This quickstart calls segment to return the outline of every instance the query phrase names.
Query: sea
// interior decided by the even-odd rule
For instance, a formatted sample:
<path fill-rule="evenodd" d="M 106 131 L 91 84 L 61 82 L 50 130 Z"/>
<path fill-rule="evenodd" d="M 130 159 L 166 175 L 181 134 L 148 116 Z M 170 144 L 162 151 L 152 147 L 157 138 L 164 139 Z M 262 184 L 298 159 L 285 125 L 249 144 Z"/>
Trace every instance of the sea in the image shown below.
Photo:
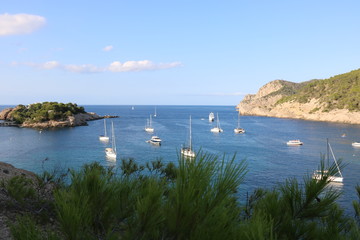
<path fill-rule="evenodd" d="M 100 115 L 115 115 L 120 117 L 107 119 L 107 132 L 111 134 L 111 122 L 113 122 L 118 156 L 116 161 L 106 158 L 104 149 L 112 143 L 104 143 L 99 141 L 99 135 L 104 134 L 104 120 L 89 121 L 87 126 L 58 129 L 43 130 L 13 127 L 0 127 L 0 161 L 12 164 L 16 167 L 39 173 L 45 170 L 60 169 L 79 169 L 85 164 L 96 161 L 105 166 L 120 166 L 121 158 L 132 158 L 140 164 L 159 159 L 165 162 L 178 162 L 181 147 L 187 144 L 189 140 L 189 118 L 192 117 L 192 140 L 194 151 L 200 151 L 218 156 L 220 162 L 221 158 L 230 159 L 235 157 L 235 161 L 240 162 L 245 160 L 247 165 L 247 173 L 239 191 L 239 197 L 242 201 L 258 187 L 270 189 L 290 178 L 296 178 L 302 183 L 304 177 L 309 176 L 318 168 L 322 157 L 327 151 L 327 139 L 330 144 L 337 159 L 341 159 L 346 166 L 342 172 L 344 179 L 343 184 L 332 184 L 332 187 L 343 193 L 338 201 L 348 214 L 353 215 L 352 200 L 358 200 L 355 187 L 360 181 L 360 148 L 352 147 L 351 142 L 360 141 L 360 125 L 355 125 L 257 116 L 240 116 L 240 126 L 247 131 L 243 134 L 235 134 L 233 130 L 238 125 L 238 113 L 234 106 L 179 106 L 163 105 L 159 106 L 139 105 L 85 105 L 85 111 L 94 112 Z M 223 133 L 213 133 L 209 130 L 216 125 L 216 120 L 209 123 L 208 116 L 211 111 L 218 116 Z M 152 125 L 155 129 L 155 133 L 148 133 L 143 130 L 150 116 L 155 114 L 156 110 L 156 117 L 152 116 Z M 147 142 L 154 134 L 163 139 L 160 147 Z M 287 146 L 286 141 L 299 138 L 304 144 L 301 146 Z M 10 106 L 0 106 L 0 111 L 5 108 Z"/>

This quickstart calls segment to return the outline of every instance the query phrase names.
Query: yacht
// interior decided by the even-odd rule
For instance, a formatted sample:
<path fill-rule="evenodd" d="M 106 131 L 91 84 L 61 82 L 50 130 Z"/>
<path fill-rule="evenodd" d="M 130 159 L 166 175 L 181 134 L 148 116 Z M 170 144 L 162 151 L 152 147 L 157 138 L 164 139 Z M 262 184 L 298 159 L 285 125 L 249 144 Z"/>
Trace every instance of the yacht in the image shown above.
<path fill-rule="evenodd" d="M 117 154 L 115 138 L 115 136 L 113 122 L 112 123 L 112 134 L 111 138 L 112 142 L 112 147 L 110 148 L 106 148 L 105 151 L 106 155 L 109 159 L 116 160 Z"/>
<path fill-rule="evenodd" d="M 292 146 L 296 146 L 303 145 L 303 141 L 302 143 L 301 141 L 297 139 L 298 140 L 289 140 L 287 143 L 287 145 Z"/>
<path fill-rule="evenodd" d="M 239 111 L 238 118 L 238 123 L 237 128 L 234 129 L 234 133 L 238 133 L 236 134 L 241 133 L 245 133 L 245 129 L 241 128 L 240 125 L 240 113 Z"/>
<path fill-rule="evenodd" d="M 148 142 L 156 145 L 161 145 L 162 140 L 157 136 L 152 136 L 150 140 L 146 141 Z"/>
<path fill-rule="evenodd" d="M 341 172 L 335 156 L 331 147 L 330 143 L 327 140 L 327 157 L 329 162 L 329 152 L 331 152 L 331 154 L 335 163 L 338 173 L 337 171 L 336 175 L 328 175 L 328 173 L 327 169 L 323 171 L 319 170 L 314 171 L 314 173 L 312 177 L 313 179 L 320 180 L 325 176 L 327 175 L 329 181 L 331 182 L 342 183 L 343 181 L 343 176 Z"/>
<path fill-rule="evenodd" d="M 192 132 L 191 117 L 190 115 L 189 131 L 189 145 L 190 146 L 181 148 L 181 153 L 184 157 L 191 158 L 195 158 L 196 154 L 195 153 L 192 149 Z"/>
<path fill-rule="evenodd" d="M 100 141 L 107 142 L 109 141 L 109 136 L 107 136 L 107 132 L 106 121 L 104 118 L 104 135 L 100 135 L 99 138 Z"/>
<path fill-rule="evenodd" d="M 223 129 L 221 129 L 220 124 L 219 117 L 217 113 L 217 126 L 211 129 L 210 131 L 216 133 L 224 132 L 223 131 Z"/>
<path fill-rule="evenodd" d="M 209 116 L 208 119 L 209 117 L 209 122 L 213 122 L 215 118 L 214 117 L 214 113 L 212 112 L 210 112 Z"/>
<path fill-rule="evenodd" d="M 147 123 L 147 125 L 146 125 L 144 130 L 147 132 L 154 132 L 154 128 L 152 126 L 152 117 L 150 114 L 150 119 Z"/>
<path fill-rule="evenodd" d="M 360 142 L 353 142 L 352 145 L 354 147 L 360 147 Z"/>

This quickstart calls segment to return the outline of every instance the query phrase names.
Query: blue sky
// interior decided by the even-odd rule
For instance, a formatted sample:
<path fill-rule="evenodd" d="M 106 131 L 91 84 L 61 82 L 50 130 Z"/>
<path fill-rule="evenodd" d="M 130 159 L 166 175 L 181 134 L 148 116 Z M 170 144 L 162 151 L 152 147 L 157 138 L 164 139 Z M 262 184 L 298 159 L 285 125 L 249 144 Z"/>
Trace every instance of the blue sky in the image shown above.
<path fill-rule="evenodd" d="M 270 81 L 277 79 L 299 82 L 317 78 L 322 79 L 360 68 L 360 1 L 307 0 L 299 1 L 262 0 L 212 1 L 136 1 L 109 0 L 105 1 L 92 1 L 4 0 L 0 5 L 0 104 L 27 104 L 44 101 L 75 102 L 79 104 L 164 105 L 236 105 L 247 93 L 256 93 L 260 87 Z"/>

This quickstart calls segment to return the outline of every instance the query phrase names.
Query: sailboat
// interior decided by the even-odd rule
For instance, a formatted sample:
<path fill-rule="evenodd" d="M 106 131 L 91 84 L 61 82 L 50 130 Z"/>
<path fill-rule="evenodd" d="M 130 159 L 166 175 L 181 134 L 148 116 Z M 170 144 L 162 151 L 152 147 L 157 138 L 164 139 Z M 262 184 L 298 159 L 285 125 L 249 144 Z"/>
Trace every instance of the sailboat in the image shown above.
<path fill-rule="evenodd" d="M 189 138 L 189 146 L 187 147 L 183 147 L 181 150 L 181 154 L 185 156 L 186 157 L 191 158 L 195 158 L 196 154 L 195 153 L 192 149 L 192 134 L 191 119 L 191 115 L 190 117 Z"/>
<path fill-rule="evenodd" d="M 111 138 L 112 142 L 112 147 L 110 148 L 106 148 L 105 151 L 106 155 L 108 158 L 116 160 L 117 153 L 116 148 L 115 135 L 113 121 L 112 124 L 112 134 Z"/>
<path fill-rule="evenodd" d="M 156 117 L 157 117 L 156 107 L 155 106 L 155 111 L 153 116 Z"/>
<path fill-rule="evenodd" d="M 107 136 L 107 132 L 106 121 L 104 118 L 104 135 L 100 135 L 99 138 L 100 141 L 108 142 L 109 141 L 109 137 Z"/>
<path fill-rule="evenodd" d="M 208 119 L 209 117 L 209 122 L 213 122 L 214 120 L 214 114 L 215 113 L 211 112 L 210 111 L 209 115 Z"/>
<path fill-rule="evenodd" d="M 213 132 L 218 133 L 223 132 L 223 129 L 220 128 L 220 124 L 218 114 L 217 112 L 217 126 L 211 129 L 210 131 Z"/>
<path fill-rule="evenodd" d="M 152 126 L 152 117 L 150 114 L 150 119 L 145 127 L 144 131 L 145 130 L 147 132 L 154 132 L 154 128 Z"/>
<path fill-rule="evenodd" d="M 237 128 L 234 129 L 234 133 L 245 133 L 245 129 L 241 128 L 240 127 L 240 113 L 239 111 L 238 118 L 238 123 Z"/>
<path fill-rule="evenodd" d="M 330 151 L 336 166 L 338 171 L 337 175 L 332 175 L 328 176 L 328 180 L 331 182 L 343 183 L 343 176 L 340 169 L 335 156 L 331 147 L 330 143 L 327 140 L 327 157 L 329 160 L 329 151 Z M 323 171 L 319 170 L 316 170 L 313 175 L 312 178 L 317 180 L 321 180 L 323 177 L 323 176 L 327 174 L 328 172 L 327 170 Z"/>

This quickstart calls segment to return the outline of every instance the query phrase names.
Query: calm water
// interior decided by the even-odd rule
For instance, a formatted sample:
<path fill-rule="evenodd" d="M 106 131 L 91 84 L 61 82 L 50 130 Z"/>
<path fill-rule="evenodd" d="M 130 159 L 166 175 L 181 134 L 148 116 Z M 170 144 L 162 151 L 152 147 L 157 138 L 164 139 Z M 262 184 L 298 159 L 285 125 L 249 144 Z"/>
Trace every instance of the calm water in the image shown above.
<path fill-rule="evenodd" d="M 121 118 L 113 119 L 118 151 L 118 162 L 113 162 L 106 159 L 104 151 L 106 145 L 98 140 L 98 135 L 103 134 L 103 120 L 91 121 L 88 126 L 54 130 L 43 130 L 40 134 L 39 130 L 8 127 L 0 127 L 0 160 L 34 172 L 41 172 L 43 160 L 47 158 L 44 168 L 49 169 L 56 167 L 69 168 L 79 168 L 85 163 L 98 161 L 105 165 L 119 165 L 119 159 L 131 157 L 140 163 L 161 158 L 166 162 L 177 162 L 180 147 L 186 143 L 189 137 L 189 115 L 192 115 L 193 144 L 196 151 L 200 149 L 206 152 L 221 155 L 225 153 L 230 157 L 235 154 L 238 161 L 246 159 L 248 166 L 248 173 L 241 190 L 243 194 L 258 187 L 272 187 L 276 183 L 290 177 L 301 179 L 304 175 L 312 173 L 317 167 L 320 161 L 320 155 L 326 153 L 326 139 L 328 137 L 337 158 L 342 158 L 347 165 L 343 172 L 344 178 L 344 184 L 335 186 L 344 193 L 339 202 L 351 212 L 351 201 L 356 199 L 356 193 L 354 188 L 360 181 L 360 148 L 352 148 L 351 141 L 360 141 L 360 126 L 343 124 L 249 116 L 241 116 L 241 126 L 248 131 L 244 134 L 234 134 L 233 130 L 237 123 L 237 113 L 234 106 L 156 106 L 157 117 L 152 119 L 156 134 L 164 141 L 160 147 L 145 143 L 152 135 L 143 130 L 149 115 L 154 113 L 155 106 L 135 106 L 133 111 L 130 106 L 85 106 L 85 109 L 103 115 L 119 115 Z M 208 123 L 208 112 L 218 113 L 223 133 L 217 134 L 211 133 L 210 129 L 215 123 Z M 286 146 L 286 141 L 296 138 L 304 142 L 304 146 L 292 147 Z M 108 120 L 108 132 L 110 132 L 110 120 Z M 340 137 L 344 132 L 347 137 Z M 6 107 L 0 105 L 0 110 Z"/>

